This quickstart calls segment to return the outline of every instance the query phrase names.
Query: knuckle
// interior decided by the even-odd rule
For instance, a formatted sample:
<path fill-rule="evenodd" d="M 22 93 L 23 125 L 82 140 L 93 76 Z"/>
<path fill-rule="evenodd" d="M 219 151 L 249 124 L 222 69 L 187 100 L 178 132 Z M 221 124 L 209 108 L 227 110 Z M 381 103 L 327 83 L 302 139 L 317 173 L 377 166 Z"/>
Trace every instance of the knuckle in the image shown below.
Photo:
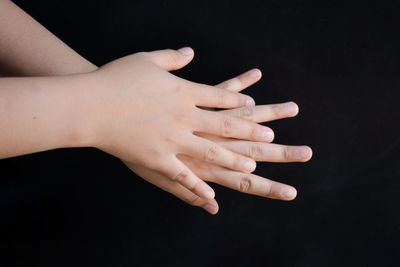
<path fill-rule="evenodd" d="M 236 77 L 236 78 L 239 85 L 242 86 L 245 84 L 246 84 L 246 75 L 244 74 L 242 74 Z"/>
<path fill-rule="evenodd" d="M 207 161 L 215 161 L 217 154 L 218 150 L 217 146 L 213 145 L 214 146 L 209 147 L 206 152 L 205 155 L 204 159 Z"/>
<path fill-rule="evenodd" d="M 279 104 L 273 104 L 271 108 L 271 112 L 274 117 L 281 117 L 282 115 L 282 113 L 281 108 Z"/>
<path fill-rule="evenodd" d="M 259 138 L 258 137 L 258 127 L 254 126 L 251 128 L 250 134 L 250 138 L 255 139 Z"/>
<path fill-rule="evenodd" d="M 186 188 L 190 190 L 190 191 L 194 191 L 195 189 L 198 185 L 199 181 L 198 180 L 193 183 L 190 183 L 186 182 L 185 184 Z"/>
<path fill-rule="evenodd" d="M 202 202 L 202 199 L 197 195 L 193 194 L 185 200 L 187 203 L 193 206 L 201 206 Z"/>
<path fill-rule="evenodd" d="M 241 179 L 239 185 L 239 191 L 245 193 L 250 191 L 252 184 L 251 178 L 247 176 L 246 176 L 242 178 Z"/>
<path fill-rule="evenodd" d="M 187 170 L 183 170 L 181 171 L 172 179 L 180 183 L 186 180 L 187 180 L 188 176 L 189 178 L 189 172 Z"/>
<path fill-rule="evenodd" d="M 228 117 L 224 117 L 222 120 L 222 125 L 221 129 L 222 127 L 221 134 L 224 136 L 226 136 L 232 133 L 232 119 Z"/>
<path fill-rule="evenodd" d="M 229 81 L 226 81 L 222 83 L 219 85 L 217 86 L 222 89 L 227 90 L 229 89 L 231 85 L 231 81 L 227 80 Z"/>
<path fill-rule="evenodd" d="M 252 158 L 256 160 L 260 158 L 262 154 L 262 149 L 260 145 L 256 144 L 257 145 L 251 145 L 249 149 L 249 156 Z"/>
<path fill-rule="evenodd" d="M 253 107 L 246 106 L 239 109 L 239 117 L 249 117 L 253 115 L 254 114 L 254 110 Z"/>
<path fill-rule="evenodd" d="M 217 92 L 217 107 L 224 107 L 226 102 L 226 93 L 223 91 L 221 90 Z"/>
<path fill-rule="evenodd" d="M 267 197 L 271 197 L 272 195 L 272 186 L 269 182 L 264 188 L 263 193 L 263 195 Z"/>
<path fill-rule="evenodd" d="M 290 149 L 288 147 L 284 147 L 286 148 L 283 148 L 283 154 L 282 156 L 284 161 L 290 161 L 291 157 Z"/>

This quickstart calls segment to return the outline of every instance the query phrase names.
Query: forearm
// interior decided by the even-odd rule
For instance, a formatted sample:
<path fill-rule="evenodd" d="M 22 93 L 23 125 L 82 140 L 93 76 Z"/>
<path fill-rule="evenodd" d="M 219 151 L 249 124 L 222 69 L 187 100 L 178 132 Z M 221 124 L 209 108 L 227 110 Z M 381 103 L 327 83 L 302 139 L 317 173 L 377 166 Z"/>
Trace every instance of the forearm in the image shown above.
<path fill-rule="evenodd" d="M 90 111 L 87 101 L 90 96 L 87 89 L 90 89 L 93 85 L 85 75 L 73 75 L 67 76 L 21 78 L 0 78 L 0 158 L 10 157 L 57 148 L 68 147 L 77 147 L 90 145 L 88 130 L 89 129 L 90 121 L 86 116 Z"/>
<path fill-rule="evenodd" d="M 97 67 L 91 63 L 74 51 L 13 3 L 7 0 L 0 0 L 0 75 L 27 76 L 63 75 L 68 74 L 88 72 L 95 70 Z"/>

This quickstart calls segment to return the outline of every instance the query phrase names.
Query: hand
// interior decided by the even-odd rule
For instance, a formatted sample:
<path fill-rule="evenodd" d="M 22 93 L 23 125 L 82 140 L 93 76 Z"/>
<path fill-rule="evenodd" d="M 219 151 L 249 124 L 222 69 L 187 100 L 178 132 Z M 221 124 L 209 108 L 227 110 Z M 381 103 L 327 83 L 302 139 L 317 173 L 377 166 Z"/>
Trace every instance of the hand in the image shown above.
<path fill-rule="evenodd" d="M 234 108 L 246 105 L 254 105 L 254 101 L 249 96 L 219 88 L 190 82 L 177 77 L 168 72 L 182 67 L 193 58 L 193 51 L 188 48 L 180 51 L 168 50 L 139 53 L 116 60 L 103 66 L 89 75 L 96 91 L 90 91 L 95 97 L 90 101 L 91 117 L 87 120 L 92 122 L 91 133 L 94 146 L 118 157 L 125 161 L 157 171 L 171 180 L 177 182 L 194 194 L 205 199 L 214 199 L 214 191 L 186 166 L 176 155 L 183 154 L 196 159 L 210 161 L 214 164 L 233 170 L 249 173 L 255 169 L 255 160 L 231 151 L 222 146 L 194 134 L 195 132 L 255 141 L 272 141 L 273 133 L 271 129 L 250 121 L 225 114 L 202 109 L 199 107 Z M 182 53 L 189 50 L 188 54 Z"/>
<path fill-rule="evenodd" d="M 196 174 L 203 180 L 213 182 L 245 193 L 283 200 L 291 200 L 295 198 L 297 194 L 295 188 L 287 185 L 269 180 L 256 175 L 232 171 L 204 161 L 194 159 L 184 155 L 177 156 Z M 230 150 L 252 158 L 258 161 L 281 162 L 304 162 L 309 160 L 312 156 L 312 152 L 310 148 L 306 146 L 287 146 L 262 142 L 255 142 L 225 138 L 207 134 L 198 134 L 205 138 L 212 140 L 218 143 L 222 146 Z M 130 169 L 147 181 L 174 195 L 180 199 L 191 205 L 201 207 L 212 214 L 217 214 L 219 207 L 215 199 L 210 200 L 202 198 L 194 194 L 178 183 L 173 181 L 156 171 L 137 165 L 128 162 L 124 162 Z M 265 122 L 295 116 L 298 112 L 298 108 L 296 104 L 290 102 L 281 104 L 256 106 L 257 107 L 246 107 L 228 110 L 218 111 L 217 112 L 228 114 L 250 120 L 256 122 Z M 255 69 L 250 71 L 217 85 L 218 87 L 232 91 L 240 91 L 257 82 L 261 77 L 260 71 Z"/>

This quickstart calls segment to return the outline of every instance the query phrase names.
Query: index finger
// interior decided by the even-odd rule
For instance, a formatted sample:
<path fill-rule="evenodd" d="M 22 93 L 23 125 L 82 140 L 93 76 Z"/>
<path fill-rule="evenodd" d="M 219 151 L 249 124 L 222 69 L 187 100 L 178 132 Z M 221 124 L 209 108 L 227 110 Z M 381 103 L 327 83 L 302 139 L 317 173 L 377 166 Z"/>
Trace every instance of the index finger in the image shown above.
<path fill-rule="evenodd" d="M 217 87 L 234 92 L 239 92 L 243 90 L 252 85 L 261 79 L 262 74 L 260 70 L 256 68 L 255 68 L 239 75 L 235 77 L 220 83 L 216 85 Z"/>
<path fill-rule="evenodd" d="M 253 98 L 249 96 L 236 92 L 234 92 L 224 89 L 213 86 L 187 81 L 188 83 L 187 89 L 189 90 L 193 100 L 196 106 L 202 107 L 215 108 L 235 108 L 243 106 L 255 106 L 255 102 Z"/>

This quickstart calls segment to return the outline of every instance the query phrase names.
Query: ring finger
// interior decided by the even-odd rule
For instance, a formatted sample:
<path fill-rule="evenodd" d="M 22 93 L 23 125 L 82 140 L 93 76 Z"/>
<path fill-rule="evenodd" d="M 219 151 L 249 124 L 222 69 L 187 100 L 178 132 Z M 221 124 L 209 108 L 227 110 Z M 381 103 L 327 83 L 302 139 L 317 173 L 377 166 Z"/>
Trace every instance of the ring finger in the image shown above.
<path fill-rule="evenodd" d="M 291 186 L 264 178 L 257 175 L 242 173 L 226 169 L 215 165 L 209 164 L 209 168 L 196 168 L 199 164 L 197 159 L 195 159 L 185 156 L 181 159 L 189 168 L 193 168 L 201 179 L 219 184 L 244 193 L 265 197 L 274 199 L 287 200 L 292 200 L 296 197 L 297 193 L 296 189 Z"/>

